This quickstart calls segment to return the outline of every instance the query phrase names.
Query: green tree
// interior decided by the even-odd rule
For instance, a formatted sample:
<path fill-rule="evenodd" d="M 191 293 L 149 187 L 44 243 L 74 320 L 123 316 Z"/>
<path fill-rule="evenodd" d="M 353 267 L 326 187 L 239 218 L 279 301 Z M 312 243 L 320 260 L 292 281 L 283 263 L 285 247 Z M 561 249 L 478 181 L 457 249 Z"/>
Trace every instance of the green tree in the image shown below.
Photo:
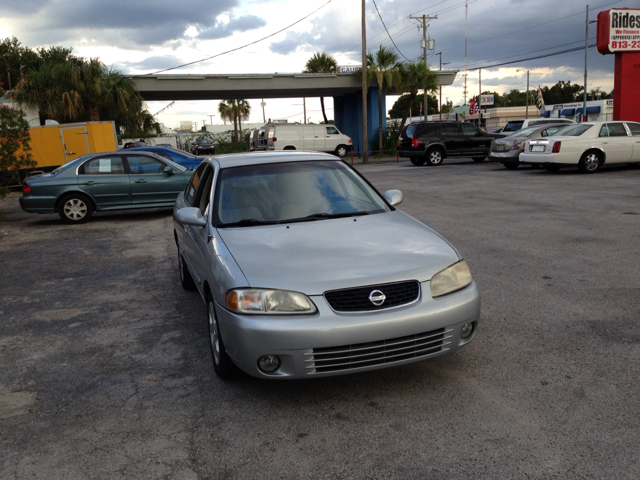
<path fill-rule="evenodd" d="M 218 112 L 224 120 L 234 121 L 234 135 L 233 137 L 234 145 L 238 146 L 239 140 L 239 123 L 243 120 L 248 119 L 251 111 L 251 106 L 245 99 L 231 99 L 226 101 L 221 101 L 218 108 Z M 240 135 L 241 133 L 241 126 L 240 128 Z"/>
<path fill-rule="evenodd" d="M 551 87 L 546 86 L 542 88 L 543 97 L 546 105 L 570 103 L 575 102 L 582 93 L 584 89 L 584 87 L 577 84 L 573 84 L 569 81 L 560 81 Z"/>
<path fill-rule="evenodd" d="M 308 59 L 305 65 L 304 73 L 336 73 L 338 65 L 337 60 L 331 55 L 322 52 L 318 52 L 313 54 L 311 58 Z M 321 96 L 320 99 L 322 112 L 325 124 L 327 124 L 328 120 L 325 112 L 324 97 Z"/>
<path fill-rule="evenodd" d="M 375 55 L 367 53 L 367 80 L 375 80 L 378 86 L 378 103 L 379 125 L 378 131 L 379 151 L 383 151 L 383 121 L 382 100 L 386 89 L 393 86 L 401 81 L 401 71 L 402 67 L 398 60 L 398 55 L 391 49 L 381 45 Z"/>
<path fill-rule="evenodd" d="M 29 142 L 30 142 L 29 127 L 25 114 L 21 109 L 0 105 L 0 197 L 4 197 L 8 192 L 6 185 L 10 185 L 19 181 L 19 170 L 34 167 L 36 163 L 31 156 Z"/>
<path fill-rule="evenodd" d="M 407 110 L 411 99 L 409 94 L 404 94 L 398 98 L 389 111 L 389 118 L 401 118 Z M 420 105 L 422 105 L 424 101 L 424 94 L 418 94 L 412 103 L 410 115 L 411 117 L 420 115 Z M 426 114 L 435 113 L 439 113 L 439 109 L 437 107 L 438 99 L 434 94 L 429 94 L 427 97 L 427 103 L 429 110 Z M 432 110 L 431 106 L 435 106 Z"/>
<path fill-rule="evenodd" d="M 412 63 L 403 66 L 401 70 L 401 81 L 397 88 L 401 92 L 409 91 L 409 103 L 403 115 L 399 130 L 401 134 L 407 118 L 410 114 L 412 106 L 418 94 L 418 89 L 423 89 L 428 92 L 434 93 L 438 87 L 438 74 L 428 68 L 424 61 Z"/>

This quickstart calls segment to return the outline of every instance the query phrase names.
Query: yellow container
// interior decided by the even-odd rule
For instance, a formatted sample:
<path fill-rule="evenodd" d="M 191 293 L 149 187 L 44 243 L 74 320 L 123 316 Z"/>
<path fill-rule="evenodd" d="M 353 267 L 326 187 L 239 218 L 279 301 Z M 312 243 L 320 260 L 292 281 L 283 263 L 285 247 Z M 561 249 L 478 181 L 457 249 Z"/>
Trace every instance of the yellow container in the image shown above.
<path fill-rule="evenodd" d="M 37 163 L 37 168 L 49 169 L 59 166 L 88 153 L 108 152 L 117 150 L 117 139 L 114 122 L 110 121 L 106 122 L 89 122 L 66 124 L 51 125 L 29 128 L 30 144 L 32 156 Z"/>

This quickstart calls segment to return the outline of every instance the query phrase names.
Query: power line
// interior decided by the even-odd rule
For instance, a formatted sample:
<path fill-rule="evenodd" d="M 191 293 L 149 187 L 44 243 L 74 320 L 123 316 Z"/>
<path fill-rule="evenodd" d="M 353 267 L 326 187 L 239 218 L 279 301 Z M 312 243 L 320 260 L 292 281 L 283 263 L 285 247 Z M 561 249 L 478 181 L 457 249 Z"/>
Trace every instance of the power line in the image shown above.
<path fill-rule="evenodd" d="M 290 28 L 316 13 L 327 5 L 333 1 L 329 0 L 327 2 L 312 12 L 293 23 L 271 34 L 253 42 L 244 45 L 206 58 L 183 64 L 178 66 L 165 69 L 150 73 L 135 76 L 133 78 L 148 75 L 152 75 L 172 70 L 199 63 L 240 50 L 252 45 L 259 43 L 280 33 Z"/>
<path fill-rule="evenodd" d="M 386 31 L 389 38 L 398 52 L 408 61 L 410 60 L 400 51 L 400 50 L 395 43 L 388 30 L 381 15 L 375 0 L 373 0 L 373 3 L 375 7 L 379 17 Z"/>

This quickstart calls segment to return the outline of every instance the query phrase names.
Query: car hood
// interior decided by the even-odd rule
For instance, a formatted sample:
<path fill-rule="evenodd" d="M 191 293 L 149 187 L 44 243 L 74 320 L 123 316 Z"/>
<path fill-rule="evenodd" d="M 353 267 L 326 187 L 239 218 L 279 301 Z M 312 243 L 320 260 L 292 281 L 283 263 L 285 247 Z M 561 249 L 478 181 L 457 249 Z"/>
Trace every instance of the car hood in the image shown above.
<path fill-rule="evenodd" d="M 439 235 L 421 223 L 400 211 L 396 211 L 365 216 L 266 226 L 238 228 L 224 228 L 217 231 L 242 271 L 251 287 L 284 289 L 298 291 L 311 295 L 318 295 L 328 290 L 409 280 L 427 281 L 436 273 L 459 260 L 458 252 Z"/>

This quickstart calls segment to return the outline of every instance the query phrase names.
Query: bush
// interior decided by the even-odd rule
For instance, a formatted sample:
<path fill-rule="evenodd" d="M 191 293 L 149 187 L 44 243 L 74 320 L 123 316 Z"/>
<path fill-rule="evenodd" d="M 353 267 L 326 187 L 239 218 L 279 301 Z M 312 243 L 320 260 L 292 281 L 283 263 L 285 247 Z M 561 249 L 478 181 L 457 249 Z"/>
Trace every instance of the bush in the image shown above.
<path fill-rule="evenodd" d="M 378 135 L 378 131 L 376 131 L 373 137 L 369 141 L 369 150 L 371 154 L 396 155 L 396 149 L 399 132 L 399 124 L 396 122 L 391 122 L 383 132 L 383 151 L 378 151 L 379 146 Z"/>
<path fill-rule="evenodd" d="M 37 164 L 33 159 L 30 152 L 30 146 L 29 125 L 26 119 L 25 113 L 20 109 L 2 105 L 0 108 L 0 199 L 9 193 L 7 186 L 20 182 L 20 170 L 33 167 Z"/>

